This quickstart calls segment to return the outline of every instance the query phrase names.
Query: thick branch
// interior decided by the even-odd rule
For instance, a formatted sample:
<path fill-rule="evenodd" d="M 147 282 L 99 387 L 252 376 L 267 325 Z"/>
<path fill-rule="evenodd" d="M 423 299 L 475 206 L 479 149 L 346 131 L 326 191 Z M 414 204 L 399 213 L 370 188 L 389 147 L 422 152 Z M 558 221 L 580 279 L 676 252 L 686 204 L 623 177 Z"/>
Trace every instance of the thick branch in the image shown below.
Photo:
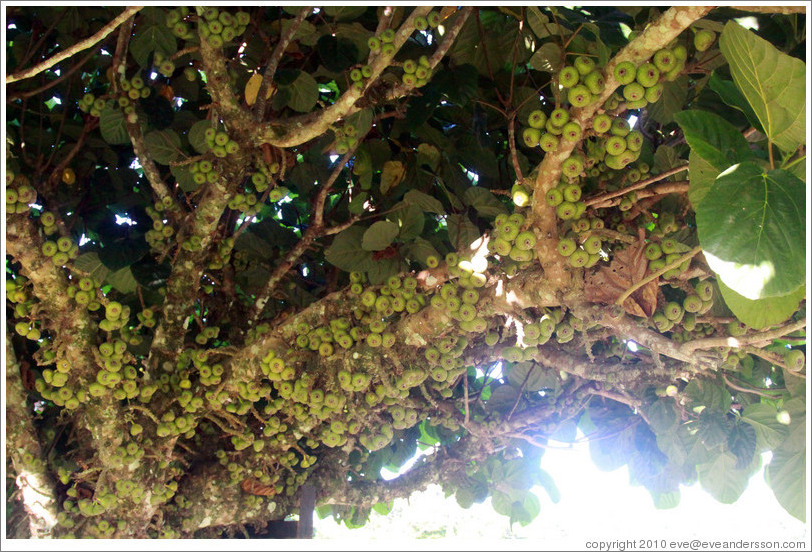
<path fill-rule="evenodd" d="M 612 94 L 619 85 L 614 76 L 614 68 L 623 61 L 630 61 L 638 65 L 649 59 L 655 52 L 669 43 L 696 20 L 707 14 L 713 8 L 709 6 L 700 7 L 673 7 L 666 11 L 657 21 L 650 25 L 615 56 L 604 68 L 605 90 L 586 107 L 571 110 L 571 119 L 585 128 L 603 104 Z M 532 214 L 537 235 L 536 253 L 545 271 L 545 277 L 558 287 L 563 288 L 569 284 L 568 269 L 563 259 L 556 251 L 558 239 L 556 210 L 549 206 L 545 199 L 547 192 L 557 184 L 561 175 L 562 164 L 571 154 L 577 143 L 565 140 L 561 140 L 558 150 L 546 154 L 544 159 L 538 167 L 532 202 Z"/>
<path fill-rule="evenodd" d="M 111 33 L 120 25 L 130 17 L 142 9 L 144 6 L 132 6 L 126 8 L 120 15 L 89 38 L 80 41 L 68 48 L 31 68 L 6 76 L 6 85 L 14 82 L 32 77 L 85 49 L 92 47 Z"/>
<path fill-rule="evenodd" d="M 687 164 L 669 170 L 633 184 L 622 189 L 611 192 L 604 193 L 585 200 L 585 204 L 597 208 L 604 207 L 607 201 L 627 194 L 630 192 L 644 188 L 651 184 L 689 169 Z"/>
<path fill-rule="evenodd" d="M 717 347 L 728 347 L 739 348 L 757 343 L 768 342 L 783 337 L 783 336 L 805 328 L 806 324 L 806 320 L 800 320 L 772 330 L 750 334 L 738 337 L 718 337 L 693 340 L 685 343 L 680 346 L 680 352 L 690 354 L 699 349 L 711 349 Z"/>
<path fill-rule="evenodd" d="M 28 514 L 30 534 L 32 538 L 48 537 L 56 523 L 57 507 L 54 482 L 47 470 L 38 438 L 29 413 L 31 409 L 27 406 L 27 394 L 24 388 L 20 373 L 21 367 L 17 362 L 11 339 L 6 339 L 6 449 L 16 473 L 16 483 L 22 495 L 23 506 Z"/>

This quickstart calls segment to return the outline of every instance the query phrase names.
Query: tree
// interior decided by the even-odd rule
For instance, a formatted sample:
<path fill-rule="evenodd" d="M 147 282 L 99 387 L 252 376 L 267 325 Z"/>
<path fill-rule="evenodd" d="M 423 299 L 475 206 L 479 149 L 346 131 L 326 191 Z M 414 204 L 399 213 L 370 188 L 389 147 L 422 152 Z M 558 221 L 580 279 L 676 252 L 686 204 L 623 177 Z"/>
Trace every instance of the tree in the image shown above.
<path fill-rule="evenodd" d="M 16 477 L 8 534 L 122 538 L 217 536 L 295 514 L 303 484 L 315 487 L 319 512 L 361 526 L 372 508 L 385 511 L 392 499 L 437 482 L 463 506 L 487 498 L 513 522 L 527 523 L 539 512 L 533 484 L 555 491 L 553 477 L 538 468 L 547 441 L 585 435 L 599 467 L 626 465 L 662 508 L 677 503 L 680 484 L 698 480 L 718 501 L 734 502 L 760 465 L 761 451 L 773 451 L 766 475 L 780 505 L 801 519 L 805 508 L 805 29 L 802 8 L 504 7 L 273 7 L 135 8 L 9 6 L 6 35 L 6 129 L 7 454 Z M 419 450 L 430 452 L 393 482 L 380 479 L 380 467 L 398 468 Z M 751 31 L 733 20 L 746 15 L 758 24 Z"/>

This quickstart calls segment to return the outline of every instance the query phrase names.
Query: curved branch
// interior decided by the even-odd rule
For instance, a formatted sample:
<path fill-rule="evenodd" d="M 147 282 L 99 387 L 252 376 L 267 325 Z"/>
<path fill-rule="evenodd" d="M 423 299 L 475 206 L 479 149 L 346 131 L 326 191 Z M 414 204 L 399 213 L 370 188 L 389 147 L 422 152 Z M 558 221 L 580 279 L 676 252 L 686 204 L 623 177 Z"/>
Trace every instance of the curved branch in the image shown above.
<path fill-rule="evenodd" d="M 622 189 L 601 194 L 588 199 L 584 202 L 588 206 L 595 206 L 595 208 L 605 207 L 604 203 L 609 200 L 622 196 L 628 193 L 648 186 L 648 185 L 679 173 L 689 169 L 687 164 L 669 170 L 633 184 Z"/>
<path fill-rule="evenodd" d="M 370 77 L 363 88 L 351 87 L 332 105 L 320 111 L 263 126 L 252 131 L 252 139 L 257 146 L 266 143 L 282 148 L 295 146 L 309 141 L 325 133 L 333 123 L 353 112 L 356 101 L 362 97 L 366 91 L 378 78 L 381 74 L 391 63 L 397 52 L 410 36 L 414 30 L 414 19 L 418 16 L 426 16 L 431 10 L 431 6 L 421 6 L 414 9 L 402 24 L 396 33 L 392 43 L 395 47 L 395 52 L 391 55 L 386 55 L 381 52 L 374 57 L 369 64 L 372 72 Z"/>
<path fill-rule="evenodd" d="M 144 6 L 129 6 L 122 13 L 92 36 L 79 42 L 31 68 L 6 76 L 6 84 L 29 78 L 34 76 L 81 51 L 82 51 L 95 45 L 111 33 L 120 25 L 130 17 L 142 9 Z"/>

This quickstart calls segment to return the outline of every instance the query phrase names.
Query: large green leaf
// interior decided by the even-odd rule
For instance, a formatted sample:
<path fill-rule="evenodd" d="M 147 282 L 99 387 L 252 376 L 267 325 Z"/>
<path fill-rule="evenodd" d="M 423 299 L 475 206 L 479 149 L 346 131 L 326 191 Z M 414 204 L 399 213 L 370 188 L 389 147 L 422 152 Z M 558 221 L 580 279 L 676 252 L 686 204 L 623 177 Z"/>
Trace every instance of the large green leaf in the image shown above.
<path fill-rule="evenodd" d="M 468 205 L 475 208 L 480 216 L 487 217 L 495 217 L 501 214 L 508 214 L 508 209 L 490 190 L 483 188 L 474 186 L 467 189 L 463 195 L 463 201 Z"/>
<path fill-rule="evenodd" d="M 125 117 L 121 109 L 106 107 L 101 112 L 99 118 L 99 127 L 102 137 L 108 144 L 115 145 L 130 144 L 130 139 L 125 124 Z"/>
<path fill-rule="evenodd" d="M 361 16 L 366 11 L 367 7 L 362 5 L 358 6 L 332 6 L 328 5 L 323 8 L 325 15 L 334 18 L 338 21 L 346 21 L 355 19 Z"/>
<path fill-rule="evenodd" d="M 748 102 L 741 92 L 732 81 L 721 78 L 715 70 L 711 75 L 708 81 L 708 85 L 721 99 L 725 104 L 738 110 L 744 114 L 751 125 L 758 130 L 763 130 L 757 116 Z"/>
<path fill-rule="evenodd" d="M 400 230 L 398 224 L 388 221 L 378 221 L 368 228 L 363 235 L 362 242 L 362 248 L 367 251 L 379 251 L 388 247 L 397 236 Z"/>
<path fill-rule="evenodd" d="M 372 253 L 363 249 L 361 245 L 364 233 L 367 229 L 360 226 L 352 226 L 339 233 L 334 239 L 332 244 L 325 252 L 325 257 L 328 262 L 342 270 L 349 272 L 354 271 L 366 272 L 373 265 Z"/>
<path fill-rule="evenodd" d="M 91 277 L 95 280 L 103 282 L 110 271 L 101 261 L 97 252 L 89 252 L 81 255 L 75 259 L 73 264 L 75 268 Z"/>
<path fill-rule="evenodd" d="M 750 405 L 746 406 L 742 414 L 742 420 L 752 426 L 756 433 L 757 445 L 758 450 L 773 450 L 779 446 L 785 439 L 788 433 L 788 427 L 779 423 L 776 418 L 778 410 L 772 405 L 761 403 L 755 403 Z"/>
<path fill-rule="evenodd" d="M 507 375 L 509 384 L 518 389 L 522 389 L 528 392 L 535 392 L 545 388 L 556 388 L 558 380 L 552 372 L 538 364 L 529 362 L 521 362 L 513 365 Z"/>
<path fill-rule="evenodd" d="M 146 67 L 149 60 L 150 53 L 154 51 L 159 51 L 167 58 L 177 51 L 177 44 L 176 39 L 171 30 L 164 24 L 155 24 L 146 26 L 141 32 L 136 27 L 136 35 L 129 45 L 129 49 L 133 57 L 141 68 Z"/>
<path fill-rule="evenodd" d="M 157 130 L 147 133 L 144 137 L 144 141 L 151 158 L 156 162 L 162 164 L 167 165 L 171 162 L 179 160 L 184 154 L 181 148 L 181 141 L 179 136 L 173 130 Z"/>
<path fill-rule="evenodd" d="M 713 113 L 697 110 L 690 110 L 677 113 L 674 117 L 682 129 L 685 137 L 692 151 L 696 153 L 718 170 L 723 171 L 732 165 L 748 160 L 752 157 L 748 144 L 740 132 L 723 118 Z"/>
<path fill-rule="evenodd" d="M 674 121 L 674 115 L 685 106 L 689 88 L 687 76 L 682 76 L 673 81 L 663 83 L 663 93 L 659 100 L 646 108 L 649 116 L 656 121 L 664 125 Z"/>
<path fill-rule="evenodd" d="M 401 202 L 398 209 L 393 212 L 389 217 L 391 221 L 399 227 L 398 239 L 405 241 L 411 240 L 422 233 L 425 222 L 425 218 L 423 210 L 416 206 L 406 204 Z"/>
<path fill-rule="evenodd" d="M 206 142 L 205 137 L 205 133 L 207 129 L 212 127 L 211 121 L 206 120 L 200 120 L 190 127 L 187 135 L 189 142 L 196 151 L 200 153 L 206 153 L 210 148 Z"/>
<path fill-rule="evenodd" d="M 447 217 L 449 239 L 456 249 L 466 248 L 481 236 L 477 228 L 466 215 L 452 214 Z"/>
<path fill-rule="evenodd" d="M 771 488 L 781 506 L 790 514 L 805 523 L 806 519 L 806 456 L 804 451 L 791 452 L 780 449 L 774 452 L 771 462 L 765 469 L 765 480 Z"/>
<path fill-rule="evenodd" d="M 343 38 L 332 36 L 328 34 L 321 37 L 315 45 L 322 63 L 328 70 L 335 73 L 339 73 L 347 69 L 359 61 L 358 56 L 358 50 L 353 41 Z"/>
<path fill-rule="evenodd" d="M 291 94 L 286 104 L 292 109 L 299 112 L 308 112 L 314 107 L 318 98 L 318 83 L 308 72 L 300 71 L 294 81 L 285 89 Z"/>
<path fill-rule="evenodd" d="M 695 210 L 712 186 L 716 178 L 721 171 L 717 169 L 707 161 L 700 156 L 697 152 L 691 151 L 689 155 L 689 179 L 690 177 L 688 196 L 692 205 Z"/>
<path fill-rule="evenodd" d="M 731 504 L 739 498 L 746 488 L 750 474 L 747 470 L 736 469 L 736 457 L 731 453 L 718 454 L 715 459 L 710 462 L 697 465 L 698 476 L 701 486 L 720 502 L 727 504 Z"/>
<path fill-rule="evenodd" d="M 744 163 L 734 166 L 720 175 L 697 208 L 696 217 L 699 240 L 709 265 L 730 288 L 749 299 L 755 299 L 785 295 L 796 290 L 805 280 L 805 191 L 803 182 L 793 175 L 780 169 L 765 171 L 756 163 Z"/>
<path fill-rule="evenodd" d="M 406 166 L 400 161 L 391 160 L 384 163 L 382 173 L 381 175 L 380 188 L 381 193 L 385 195 L 388 191 L 398 185 L 404 178 L 406 174 Z"/>
<path fill-rule="evenodd" d="M 723 281 L 719 280 L 718 285 L 725 303 L 739 321 L 755 329 L 763 329 L 775 324 L 782 323 L 791 317 L 796 311 L 800 302 L 805 298 L 806 285 L 801 285 L 797 290 L 785 295 L 753 300 L 745 297 L 729 288 Z"/>
<path fill-rule="evenodd" d="M 535 474 L 536 483 L 545 489 L 553 503 L 558 503 L 560 500 L 560 492 L 551 475 L 543 469 L 539 469 Z"/>
<path fill-rule="evenodd" d="M 444 214 L 444 209 L 442 203 L 437 199 L 432 196 L 417 190 L 410 190 L 404 196 L 403 201 L 410 204 L 415 205 L 421 208 L 425 211 L 438 214 Z"/>
<path fill-rule="evenodd" d="M 787 152 L 792 152 L 805 142 L 806 122 L 806 67 L 803 61 L 783 53 L 770 43 L 735 22 L 731 21 L 726 24 L 720 38 L 720 49 L 729 63 L 732 78 L 753 109 L 767 135 L 778 147 Z"/>
<path fill-rule="evenodd" d="M 118 291 L 125 294 L 133 292 L 137 287 L 137 282 L 133 275 L 129 266 L 128 266 L 107 275 L 106 282 L 110 284 Z"/>

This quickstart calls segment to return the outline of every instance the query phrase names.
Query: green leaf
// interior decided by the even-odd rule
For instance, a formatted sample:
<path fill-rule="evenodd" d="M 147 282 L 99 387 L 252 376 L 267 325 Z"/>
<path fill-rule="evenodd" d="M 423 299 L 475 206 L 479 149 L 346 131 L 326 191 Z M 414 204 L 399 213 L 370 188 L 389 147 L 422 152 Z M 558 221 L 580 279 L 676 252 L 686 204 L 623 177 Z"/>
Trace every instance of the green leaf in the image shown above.
<path fill-rule="evenodd" d="M 462 106 L 466 104 L 478 94 L 478 79 L 479 75 L 476 67 L 470 64 L 462 64 L 451 68 L 447 68 L 439 72 L 433 77 L 432 81 L 441 93 L 448 97 L 450 101 L 458 105 Z"/>
<path fill-rule="evenodd" d="M 425 222 L 424 212 L 419 207 L 402 203 L 397 204 L 402 208 L 392 208 L 396 210 L 390 215 L 391 221 L 397 225 L 399 229 L 398 238 L 403 241 L 408 241 L 420 235 L 423 230 Z"/>
<path fill-rule="evenodd" d="M 346 21 L 353 20 L 363 15 L 367 8 L 367 6 L 360 5 L 358 6 L 335 6 L 329 5 L 322 8 L 325 14 L 326 15 L 333 18 L 337 21 Z"/>
<path fill-rule="evenodd" d="M 689 155 L 689 174 L 690 180 L 688 194 L 689 199 L 694 209 L 695 210 L 711 188 L 716 178 L 721 171 L 714 167 L 697 153 L 692 150 Z"/>
<path fill-rule="evenodd" d="M 170 166 L 170 172 L 174 177 L 179 187 L 186 193 L 192 192 L 198 189 L 201 186 L 195 182 L 189 166 Z"/>
<path fill-rule="evenodd" d="M 472 488 L 460 486 L 456 491 L 455 498 L 459 506 L 465 509 L 469 508 L 473 505 L 475 497 L 473 491 L 470 489 Z"/>
<path fill-rule="evenodd" d="M 388 191 L 398 185 L 404 178 L 406 174 L 406 168 L 402 162 L 398 161 L 386 161 L 383 166 L 380 184 L 380 188 L 381 194 L 385 195 Z"/>
<path fill-rule="evenodd" d="M 513 365 L 508 373 L 508 383 L 517 389 L 523 389 L 527 392 L 536 392 L 546 388 L 555 388 L 558 380 L 553 373 L 540 365 L 530 361 L 526 362 L 520 362 Z"/>
<path fill-rule="evenodd" d="M 723 387 L 711 381 L 695 378 L 689 382 L 684 391 L 685 396 L 691 401 L 691 408 L 702 405 L 709 409 L 714 409 L 725 413 L 730 407 L 732 400 L 728 391 Z"/>
<path fill-rule="evenodd" d="M 742 414 L 742 420 L 752 426 L 756 434 L 756 441 L 758 450 L 774 450 L 783 442 L 788 434 L 788 427 L 778 422 L 776 417 L 778 410 L 773 405 L 761 403 L 755 403 L 750 405 L 746 406 Z"/>
<path fill-rule="evenodd" d="M 689 88 L 687 76 L 684 75 L 671 82 L 667 81 L 663 83 L 663 91 L 662 95 L 658 101 L 647 106 L 647 112 L 651 118 L 663 125 L 673 122 L 675 113 L 682 109 L 686 102 Z"/>
<path fill-rule="evenodd" d="M 181 141 L 177 133 L 171 130 L 157 130 L 147 133 L 144 137 L 144 142 L 151 158 L 156 162 L 162 164 L 167 165 L 171 162 L 179 160 L 183 154 L 181 147 Z"/>
<path fill-rule="evenodd" d="M 774 452 L 770 464 L 765 467 L 765 480 L 772 490 L 777 500 L 788 513 L 805 523 L 806 519 L 806 455 L 804 450 L 796 451 L 791 451 L 780 448 Z"/>
<path fill-rule="evenodd" d="M 502 515 L 509 516 L 513 507 L 513 503 L 508 495 L 499 491 L 494 491 L 491 500 L 492 508 L 498 513 Z"/>
<path fill-rule="evenodd" d="M 727 446 L 728 450 L 736 456 L 737 460 L 736 468 L 743 469 L 750 465 L 755 457 L 756 451 L 757 437 L 753 427 L 744 422 L 738 422 L 732 427 L 728 437 Z"/>
<path fill-rule="evenodd" d="M 159 51 L 167 58 L 177 52 L 177 43 L 171 29 L 167 28 L 165 24 L 156 24 L 154 25 L 149 25 L 140 32 L 136 28 L 136 36 L 129 44 L 129 51 L 140 67 L 145 68 L 148 64 L 150 52 Z"/>
<path fill-rule="evenodd" d="M 493 390 L 491 396 L 485 404 L 486 411 L 497 411 L 503 413 L 509 412 L 517 402 L 519 398 L 519 394 L 516 389 L 508 385 L 501 385 Z"/>
<path fill-rule="evenodd" d="M 351 226 L 338 234 L 334 239 L 332 244 L 325 252 L 325 258 L 328 262 L 342 270 L 349 272 L 353 271 L 366 272 L 373 264 L 372 256 L 371 252 L 364 250 L 361 245 L 366 228 L 359 226 Z"/>
<path fill-rule="evenodd" d="M 750 475 L 747 470 L 736 469 L 736 457 L 730 453 L 722 453 L 710 462 L 697 465 L 697 469 L 700 485 L 718 501 L 727 504 L 731 504 L 739 498 L 746 488 Z"/>
<path fill-rule="evenodd" d="M 133 275 L 129 266 L 128 266 L 107 275 L 106 282 L 110 284 L 118 291 L 125 294 L 134 292 L 137 287 L 137 282 Z"/>
<path fill-rule="evenodd" d="M 99 122 L 99 127 L 102 137 L 108 144 L 115 145 L 130 144 L 130 138 L 125 125 L 125 116 L 121 109 L 105 107 L 100 113 Z"/>
<path fill-rule="evenodd" d="M 697 208 L 696 217 L 699 240 L 709 265 L 730 288 L 749 299 L 755 299 L 785 295 L 796 290 L 805 280 L 805 185 L 797 177 L 780 169 L 765 171 L 755 163 L 743 163 L 734 166 L 720 175 Z"/>
<path fill-rule="evenodd" d="M 458 250 L 466 248 L 480 237 L 480 233 L 478 229 L 469 219 L 466 215 L 456 214 L 452 214 L 447 216 L 447 221 L 449 238 L 454 248 Z"/>
<path fill-rule="evenodd" d="M 205 131 L 213 126 L 209 120 L 200 120 L 190 127 L 188 134 L 188 138 L 189 142 L 196 151 L 200 153 L 205 153 L 209 151 L 209 147 L 205 140 Z"/>
<path fill-rule="evenodd" d="M 784 152 L 793 152 L 805 142 L 806 126 L 806 67 L 803 61 L 783 53 L 770 43 L 735 22 L 731 21 L 726 24 L 719 41 L 720 49 L 729 63 L 732 78 L 753 109 L 768 137 Z"/>
<path fill-rule="evenodd" d="M 674 491 L 664 492 L 651 492 L 651 494 L 655 508 L 662 510 L 676 508 L 680 502 L 681 494 L 679 490 Z"/>
<path fill-rule="evenodd" d="M 350 124 L 354 126 L 356 130 L 356 137 L 364 137 L 369 131 L 371 129 L 374 115 L 372 108 L 366 108 L 360 110 L 345 118 L 345 124 Z"/>
<path fill-rule="evenodd" d="M 538 7 L 534 6 L 530 6 L 526 8 L 526 17 L 527 23 L 537 38 L 545 38 L 551 35 L 551 32 L 555 29 L 556 25 L 549 22 L 549 17 L 542 13 Z"/>
<path fill-rule="evenodd" d="M 674 117 L 682 129 L 687 142 L 692 150 L 718 170 L 723 171 L 732 165 L 754 158 L 747 142 L 740 132 L 723 118 L 713 113 L 697 110 L 690 110 L 677 113 Z"/>
<path fill-rule="evenodd" d="M 411 242 L 405 244 L 401 249 L 401 253 L 404 258 L 412 261 L 416 261 L 425 267 L 428 256 L 433 256 L 439 259 L 441 256 L 435 247 L 428 241 L 420 237 L 417 237 Z"/>
<path fill-rule="evenodd" d="M 534 70 L 549 72 L 554 72 L 555 68 L 559 66 L 563 58 L 563 53 L 559 45 L 551 41 L 547 41 L 533 54 L 528 63 Z"/>
<path fill-rule="evenodd" d="M 316 47 L 321 61 L 325 68 L 332 72 L 337 73 L 343 72 L 359 61 L 358 54 L 358 49 L 354 42 L 345 38 L 335 37 L 328 34 L 319 38 Z"/>
<path fill-rule="evenodd" d="M 481 216 L 494 218 L 500 214 L 506 214 L 509 212 L 507 208 L 491 191 L 484 188 L 474 186 L 467 189 L 463 195 L 463 200 L 465 204 L 474 207 Z"/>
<path fill-rule="evenodd" d="M 308 73 L 300 70 L 297 77 L 290 85 L 286 87 L 291 96 L 286 103 L 292 109 L 301 113 L 310 111 L 315 105 L 318 99 L 318 84 L 314 78 Z"/>
<path fill-rule="evenodd" d="M 668 171 L 682 163 L 675 148 L 665 145 L 659 145 L 654 154 L 654 159 L 652 168 L 654 173 L 657 174 Z M 668 176 L 668 180 L 675 180 L 677 175 Z"/>
<path fill-rule="evenodd" d="M 379 251 L 384 249 L 390 245 L 397 236 L 399 232 L 399 228 L 397 224 L 389 221 L 377 221 L 364 232 L 362 240 L 362 248 L 367 251 Z"/>
<path fill-rule="evenodd" d="M 752 108 L 742 93 L 733 82 L 722 78 L 714 71 L 709 78 L 708 85 L 721 99 L 725 104 L 742 112 L 746 117 L 751 126 L 760 131 L 763 131 L 761 124 Z"/>
<path fill-rule="evenodd" d="M 785 295 L 753 300 L 745 297 L 731 289 L 719 279 L 717 283 L 725 303 L 738 320 L 750 327 L 758 330 L 767 328 L 772 325 L 779 324 L 789 319 L 796 311 L 800 302 L 805 298 L 806 285 L 802 285 L 795 291 Z"/>
<path fill-rule="evenodd" d="M 374 511 L 381 515 L 388 515 L 391 511 L 393 507 L 395 501 L 391 501 L 387 502 L 379 502 L 375 504 L 372 508 Z"/>
<path fill-rule="evenodd" d="M 431 195 L 415 190 L 410 190 L 404 196 L 403 201 L 410 204 L 415 205 L 427 212 L 439 214 L 444 214 L 444 209 L 442 203 Z"/>
<path fill-rule="evenodd" d="M 543 469 L 539 468 L 535 475 L 536 483 L 544 488 L 553 503 L 558 503 L 560 500 L 560 492 L 551 475 Z"/>
<path fill-rule="evenodd" d="M 96 280 L 102 282 L 110 272 L 108 268 L 100 261 L 98 253 L 94 252 L 90 252 L 79 255 L 74 261 L 73 264 L 76 269 L 86 274 Z"/>
<path fill-rule="evenodd" d="M 421 167 L 425 165 L 433 172 L 437 171 L 442 155 L 436 147 L 427 143 L 420 143 L 417 149 L 417 166 Z"/>
<path fill-rule="evenodd" d="M 728 426 L 726 417 L 723 413 L 716 410 L 706 408 L 701 412 L 698 424 L 698 429 L 697 434 L 704 445 L 709 449 L 713 449 L 719 446 L 727 440 L 727 436 Z"/>
<path fill-rule="evenodd" d="M 673 400 L 662 399 L 658 399 L 649 406 L 647 410 L 647 416 L 649 421 L 649 425 L 655 434 L 667 433 L 676 426 L 678 419 L 677 413 L 675 409 Z"/>

